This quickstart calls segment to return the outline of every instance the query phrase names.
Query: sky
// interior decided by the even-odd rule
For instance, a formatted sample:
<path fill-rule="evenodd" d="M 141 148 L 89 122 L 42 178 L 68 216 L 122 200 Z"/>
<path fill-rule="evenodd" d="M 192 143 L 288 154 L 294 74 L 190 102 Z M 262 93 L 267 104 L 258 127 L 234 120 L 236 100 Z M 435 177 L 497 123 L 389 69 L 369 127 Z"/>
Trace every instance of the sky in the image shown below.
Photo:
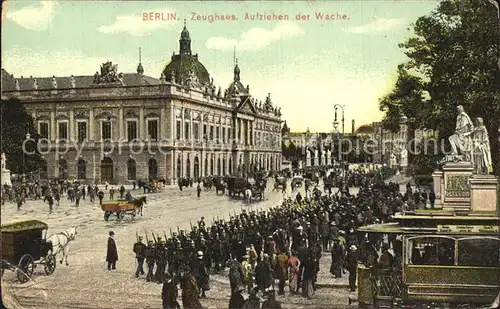
<path fill-rule="evenodd" d="M 344 105 L 345 131 L 350 132 L 352 118 L 358 126 L 381 120 L 383 115 L 378 108 L 378 100 L 392 89 L 396 78 L 397 65 L 408 59 L 398 45 L 414 34 L 411 25 L 420 16 L 428 15 L 438 4 L 437 0 L 412 1 L 408 0 L 324 1 L 210 1 L 206 2 L 184 1 L 161 2 L 157 1 L 102 2 L 92 1 L 3 1 L 2 24 L 2 67 L 16 77 L 43 76 L 93 75 L 103 63 L 109 60 L 117 64 L 120 72 L 131 73 L 136 71 L 141 47 L 144 75 L 158 78 L 174 52 L 179 53 L 179 37 L 185 20 L 192 39 L 191 48 L 207 69 L 216 84 L 225 90 L 233 79 L 234 57 L 238 59 L 243 85 L 249 85 L 252 96 L 263 101 L 269 92 L 274 105 L 281 107 L 282 117 L 294 133 L 304 131 L 308 128 L 313 132 L 333 132 L 334 104 Z M 273 14 L 289 20 L 256 20 L 246 19 L 247 12 L 249 16 Z M 156 12 L 161 20 L 144 20 L 144 13 Z M 238 20 L 206 20 L 215 16 L 234 17 Z M 320 20 L 318 13 L 333 15 L 333 20 Z M 297 18 L 298 13 L 302 16 L 309 15 L 309 19 Z"/>

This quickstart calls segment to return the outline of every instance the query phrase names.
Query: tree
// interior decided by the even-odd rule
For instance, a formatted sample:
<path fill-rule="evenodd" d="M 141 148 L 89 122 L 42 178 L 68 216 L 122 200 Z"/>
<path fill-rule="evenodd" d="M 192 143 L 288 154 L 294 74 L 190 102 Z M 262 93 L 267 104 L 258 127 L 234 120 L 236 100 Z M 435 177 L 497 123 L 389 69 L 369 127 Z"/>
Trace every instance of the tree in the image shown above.
<path fill-rule="evenodd" d="M 22 102 L 17 99 L 10 99 L 6 100 L 1 100 L 0 110 L 1 126 L 1 151 L 5 153 L 7 161 L 7 167 L 12 173 L 19 174 L 31 172 L 36 172 L 45 162 L 42 158 L 37 148 L 39 136 L 35 129 L 32 116 L 27 112 L 25 107 Z M 28 132 L 32 140 L 28 142 L 24 143 Z"/>
<path fill-rule="evenodd" d="M 414 25 L 415 35 L 399 46 L 404 49 L 409 61 L 398 67 L 399 78 L 394 90 L 380 102 L 380 109 L 386 112 L 384 121 L 389 127 L 394 126 L 401 111 L 408 116 L 411 128 L 430 128 L 438 130 L 441 138 L 446 138 L 454 132 L 457 105 L 463 105 L 471 117 L 483 117 L 490 136 L 491 151 L 495 165 L 495 172 L 499 174 L 498 162 L 500 150 L 498 138 L 498 129 L 500 125 L 500 77 L 498 65 L 498 52 L 500 48 L 500 32 L 498 15 L 488 1 L 479 2 L 471 0 L 443 0 L 435 11 L 428 15 L 418 18 Z M 416 100 L 419 89 L 428 99 Z M 414 91 L 401 91 L 408 83 Z"/>

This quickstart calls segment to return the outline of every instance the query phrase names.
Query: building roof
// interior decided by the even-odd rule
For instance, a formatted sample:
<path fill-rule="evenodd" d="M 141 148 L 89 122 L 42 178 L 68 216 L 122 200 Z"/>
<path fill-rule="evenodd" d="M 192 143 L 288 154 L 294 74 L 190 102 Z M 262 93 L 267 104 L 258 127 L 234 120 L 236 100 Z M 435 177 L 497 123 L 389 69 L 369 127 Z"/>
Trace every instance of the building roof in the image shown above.
<path fill-rule="evenodd" d="M 6 70 L 2 69 L 2 91 L 16 91 L 16 79 L 19 86 L 19 90 L 34 90 L 33 85 L 35 78 L 38 89 L 53 89 L 52 82 L 53 77 L 22 77 L 17 78 L 7 72 Z M 124 86 L 156 85 L 160 84 L 160 80 L 155 78 L 136 73 L 123 73 L 123 82 Z M 75 88 L 90 88 L 94 83 L 94 75 L 84 75 L 82 76 L 73 76 L 75 83 Z M 58 89 L 68 89 L 72 88 L 71 81 L 72 76 L 65 76 L 63 77 L 55 77 Z"/>
<path fill-rule="evenodd" d="M 356 130 L 356 134 L 369 134 L 374 133 L 374 130 L 373 125 L 362 125 Z"/>

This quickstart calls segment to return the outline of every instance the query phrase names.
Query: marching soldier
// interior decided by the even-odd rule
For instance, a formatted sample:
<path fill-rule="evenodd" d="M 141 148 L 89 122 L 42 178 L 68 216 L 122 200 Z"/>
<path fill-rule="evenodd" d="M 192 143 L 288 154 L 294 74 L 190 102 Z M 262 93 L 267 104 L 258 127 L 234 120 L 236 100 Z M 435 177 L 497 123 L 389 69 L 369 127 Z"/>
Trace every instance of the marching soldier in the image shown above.
<path fill-rule="evenodd" d="M 153 243 L 154 242 L 150 240 L 149 242 L 148 240 L 148 245 L 145 250 L 146 264 L 147 262 L 148 271 L 146 277 L 146 281 L 150 281 L 153 280 L 153 272 L 155 261 L 155 249 Z"/>
<path fill-rule="evenodd" d="M 165 249 L 163 241 L 160 236 L 159 238 L 158 236 L 157 241 L 155 253 L 155 258 L 157 267 L 156 270 L 155 278 L 158 283 L 163 283 L 164 279 L 166 263 L 166 256 Z"/>
<path fill-rule="evenodd" d="M 136 278 L 140 275 L 146 274 L 145 273 L 143 267 L 145 256 L 146 247 L 142 242 L 142 238 L 140 235 L 137 242 L 134 245 L 133 250 L 136 255 L 137 263 L 138 263 L 136 273 L 135 272 Z"/>

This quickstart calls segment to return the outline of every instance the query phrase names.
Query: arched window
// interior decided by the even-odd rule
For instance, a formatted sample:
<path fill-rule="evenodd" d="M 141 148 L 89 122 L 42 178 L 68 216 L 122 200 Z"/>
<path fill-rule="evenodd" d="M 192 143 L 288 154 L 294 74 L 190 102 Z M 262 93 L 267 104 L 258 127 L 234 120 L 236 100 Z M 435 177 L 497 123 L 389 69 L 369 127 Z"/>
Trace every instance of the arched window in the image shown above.
<path fill-rule="evenodd" d="M 86 161 L 83 159 L 79 159 L 77 163 L 77 179 L 82 180 L 86 179 Z"/>
<path fill-rule="evenodd" d="M 220 176 L 221 174 L 221 160 L 219 157 L 217 160 L 217 175 Z"/>
<path fill-rule="evenodd" d="M 208 158 L 205 158 L 204 171 L 204 176 L 208 176 Z"/>
<path fill-rule="evenodd" d="M 232 175 L 232 171 L 233 169 L 232 164 L 232 160 L 230 157 L 228 161 L 229 168 L 228 172 L 231 176 Z"/>
<path fill-rule="evenodd" d="M 226 160 L 224 157 L 222 160 L 222 176 L 225 176 L 226 174 Z"/>
<path fill-rule="evenodd" d="M 134 159 L 130 158 L 129 158 L 127 162 L 127 179 L 130 180 L 136 180 L 136 162 Z"/>
<path fill-rule="evenodd" d="M 190 158 L 187 158 L 186 165 L 186 177 L 189 178 L 191 177 L 190 170 L 191 165 L 190 160 Z"/>
<path fill-rule="evenodd" d="M 113 160 L 109 157 L 104 157 L 101 162 L 101 180 L 100 178 L 101 183 L 106 183 L 104 182 L 113 183 L 114 181 L 114 165 Z"/>
<path fill-rule="evenodd" d="M 196 182 L 199 182 L 200 175 L 199 172 L 199 158 L 196 156 L 194 160 L 194 177 Z"/>
<path fill-rule="evenodd" d="M 155 159 L 151 158 L 148 162 L 149 177 L 148 178 L 152 180 L 156 180 L 157 179 L 157 175 L 158 171 L 157 162 Z"/>
<path fill-rule="evenodd" d="M 213 157 L 211 157 L 210 162 L 210 175 L 213 175 L 214 173 L 214 161 Z"/>
<path fill-rule="evenodd" d="M 177 179 L 180 179 L 182 174 L 182 164 L 181 159 L 182 158 L 178 157 L 177 162 Z"/>

